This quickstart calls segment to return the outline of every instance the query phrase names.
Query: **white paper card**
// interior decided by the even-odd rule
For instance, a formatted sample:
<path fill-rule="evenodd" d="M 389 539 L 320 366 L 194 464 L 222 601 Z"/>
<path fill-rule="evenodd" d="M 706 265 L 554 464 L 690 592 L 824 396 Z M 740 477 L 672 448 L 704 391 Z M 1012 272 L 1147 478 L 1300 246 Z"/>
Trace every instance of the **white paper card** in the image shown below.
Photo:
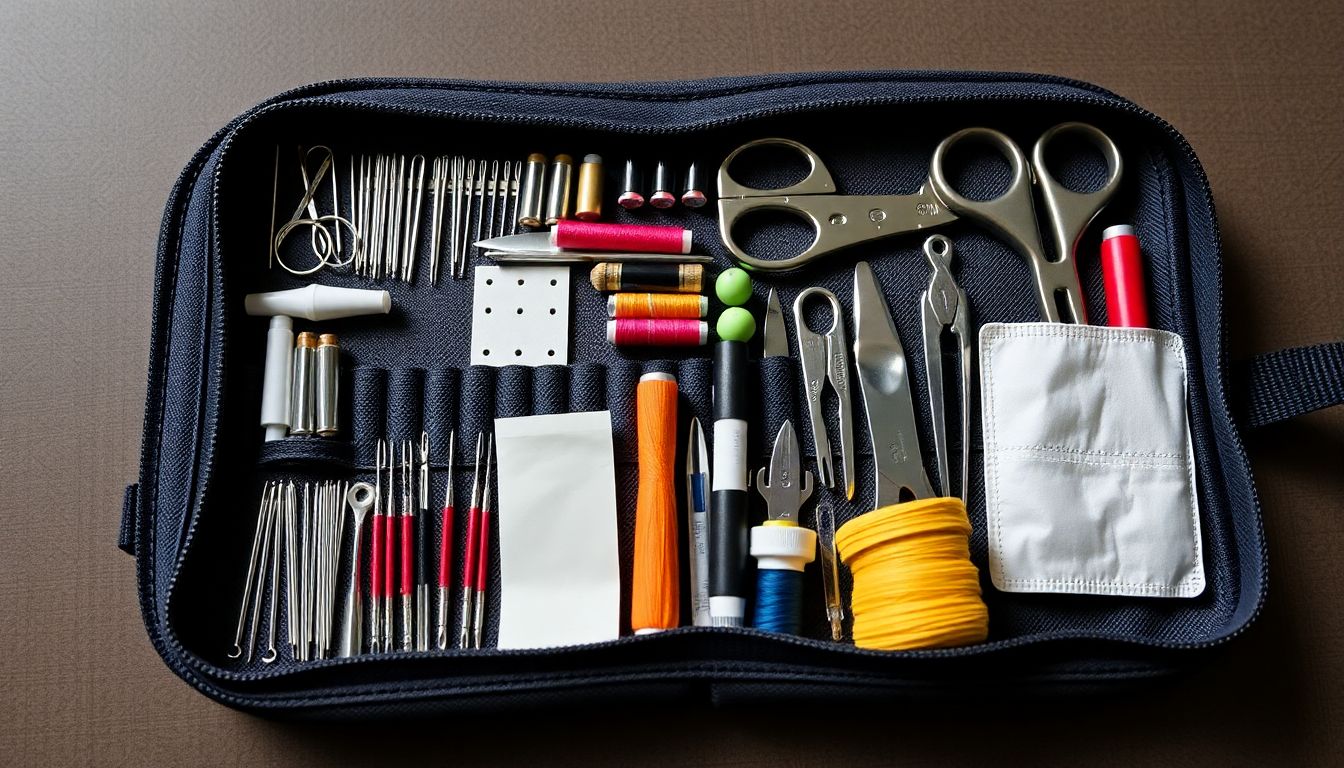
<path fill-rule="evenodd" d="M 617 639 L 620 626 L 620 578 L 613 438 L 610 411 L 495 419 L 498 480 L 498 519 L 501 575 L 499 649 L 525 649 L 562 646 Z"/>
<path fill-rule="evenodd" d="M 1186 598 L 1200 594 L 1205 587 L 1192 446 L 1186 411 L 1186 361 L 1180 336 L 1162 330 L 1032 323 L 984 325 L 980 334 L 986 499 L 990 570 L 994 586 L 1005 592 L 1040 592 Z"/>
<path fill-rule="evenodd" d="M 568 364 L 570 273 L 568 266 L 510 266 L 478 266 L 474 268 L 471 364 L 495 366 L 518 365 L 536 366 Z"/>

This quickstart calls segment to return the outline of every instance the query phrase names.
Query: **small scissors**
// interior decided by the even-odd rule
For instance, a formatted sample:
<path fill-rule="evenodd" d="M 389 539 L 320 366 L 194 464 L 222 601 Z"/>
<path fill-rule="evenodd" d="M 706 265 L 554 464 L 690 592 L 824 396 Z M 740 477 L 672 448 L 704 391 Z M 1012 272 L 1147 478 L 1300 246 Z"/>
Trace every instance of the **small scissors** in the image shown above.
<path fill-rule="evenodd" d="M 1029 263 L 1037 289 L 1039 306 L 1046 321 L 1086 322 L 1083 296 L 1074 261 L 1074 250 L 1085 229 L 1119 187 L 1123 167 L 1118 147 L 1105 133 L 1087 123 L 1069 122 L 1050 127 L 1035 143 L 1030 162 L 1015 142 L 999 131 L 981 127 L 963 129 L 942 140 L 933 154 L 928 181 L 913 195 L 853 196 L 837 194 L 831 174 L 813 151 L 793 140 L 770 138 L 749 142 L 730 153 L 719 169 L 719 227 L 724 246 L 747 268 L 771 271 L 793 270 L 838 249 L 879 238 L 939 226 L 963 217 L 980 222 L 1015 248 Z M 790 259 L 764 259 L 747 254 L 732 238 L 732 227 L 746 214 L 763 208 L 791 212 L 811 222 L 816 234 L 809 248 Z M 948 152 L 960 143 L 977 141 L 997 147 L 1008 162 L 1013 176 L 1007 191 L 989 201 L 972 201 L 957 193 L 943 173 Z M 1100 189 L 1087 193 L 1074 192 L 1059 184 L 1045 167 L 1045 149 L 1060 134 L 1074 134 L 1090 140 L 1105 156 L 1109 177 Z M 730 177 L 728 167 L 742 151 L 767 144 L 793 148 L 809 160 L 810 173 L 798 183 L 780 189 L 762 190 L 744 186 Z M 1040 186 L 1057 258 L 1052 261 L 1047 256 L 1040 233 L 1031 186 Z"/>

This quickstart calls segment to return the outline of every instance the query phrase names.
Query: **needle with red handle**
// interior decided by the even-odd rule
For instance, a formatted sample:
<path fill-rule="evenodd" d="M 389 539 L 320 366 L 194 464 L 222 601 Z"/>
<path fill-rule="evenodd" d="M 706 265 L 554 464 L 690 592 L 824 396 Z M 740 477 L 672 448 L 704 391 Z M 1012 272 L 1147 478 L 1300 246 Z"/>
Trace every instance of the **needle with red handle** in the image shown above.
<path fill-rule="evenodd" d="M 475 590 L 476 590 L 473 623 L 473 646 L 481 649 L 484 626 L 484 615 L 490 545 L 489 531 L 492 508 L 491 500 L 490 469 L 493 462 L 493 434 L 488 441 L 484 471 L 483 493 L 480 513 L 479 546 L 476 565 Z"/>
<path fill-rule="evenodd" d="M 453 543 L 454 509 L 453 496 L 453 477 L 455 442 L 455 433 L 449 433 L 448 479 L 442 513 L 439 557 L 438 588 L 437 643 L 439 650 L 446 650 L 449 646 L 448 627 L 450 602 L 451 566 Z"/>
<path fill-rule="evenodd" d="M 481 464 L 484 441 L 484 433 L 479 433 L 476 449 L 475 474 L 473 480 L 471 504 L 468 514 L 464 563 L 462 575 L 462 615 L 460 625 L 460 647 L 465 649 L 471 647 L 472 638 L 473 604 L 477 568 L 478 540 L 481 512 L 480 508 L 481 494 Z"/>
<path fill-rule="evenodd" d="M 388 444 L 385 465 L 387 486 L 385 504 L 386 513 L 383 568 L 383 595 L 382 606 L 383 610 L 382 641 L 384 652 L 391 652 L 394 648 L 393 638 L 395 625 L 393 606 L 395 587 L 396 539 L 394 491 L 394 445 Z"/>
<path fill-rule="evenodd" d="M 402 463 L 402 507 L 400 519 L 400 597 L 402 621 L 401 650 L 414 650 L 414 591 L 415 539 L 414 534 L 415 514 L 413 496 L 413 443 L 409 440 L 405 440 L 402 445 L 401 453 Z"/>
<path fill-rule="evenodd" d="M 371 526 L 370 571 L 371 599 L 370 646 L 372 652 L 377 653 L 382 649 L 382 606 L 384 569 L 383 565 L 387 510 L 384 506 L 381 490 L 383 460 L 386 447 L 385 441 L 378 439 L 376 446 L 374 509 Z"/>

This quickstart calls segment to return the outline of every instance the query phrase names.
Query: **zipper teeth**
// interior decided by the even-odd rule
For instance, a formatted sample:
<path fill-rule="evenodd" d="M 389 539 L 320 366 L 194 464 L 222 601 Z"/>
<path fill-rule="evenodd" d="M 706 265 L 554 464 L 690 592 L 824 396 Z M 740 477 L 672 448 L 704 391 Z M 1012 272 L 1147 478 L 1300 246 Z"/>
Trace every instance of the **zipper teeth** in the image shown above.
<path fill-rule="evenodd" d="M 886 106 L 898 104 L 1021 101 L 1080 103 L 1120 109 L 1159 125 L 1194 168 L 1211 221 L 1215 261 L 1221 264 L 1221 233 L 1207 177 L 1188 141 L 1166 120 L 1097 86 L 1063 78 L 1035 78 L 1034 82 L 1069 85 L 1101 95 L 907 96 L 871 96 L 837 100 L 827 99 L 770 107 L 677 126 L 620 125 L 616 130 L 631 135 L 676 135 L 776 116 L 839 107 Z M 406 81 L 336 80 L 295 89 L 265 103 L 236 119 L 226 130 L 228 135 L 217 150 L 223 157 L 241 131 L 267 113 L 313 105 L 365 112 L 485 122 L 560 126 L 612 131 L 611 122 L 545 115 L 503 114 L 339 101 L 335 92 L 313 95 L 321 91 L 349 86 L 406 88 Z M 1198 642 L 1142 641 L 1096 632 L 1065 633 L 1046 639 L 1025 637 L 993 641 L 968 648 L 892 652 L 863 649 L 826 641 L 790 636 L 769 636 L 771 642 L 862 657 L 924 659 L 976 657 L 998 651 L 1043 643 L 1088 640 L 1175 650 L 1191 650 L 1218 646 L 1243 633 L 1263 608 L 1267 583 L 1267 557 L 1260 503 L 1252 485 L 1251 491 L 1261 551 L 1260 574 L 1262 586 L 1251 618 L 1226 636 Z M 461 657 L 461 651 L 425 654 L 393 654 L 312 661 L 301 669 L 287 669 L 270 672 L 233 672 L 218 669 L 187 650 L 170 629 L 166 641 L 188 665 L 214 677 L 241 681 L 271 679 L 309 670 L 338 667 L 348 664 L 404 661 L 410 658 Z M 1232 420 L 1226 393 L 1226 329 L 1223 322 L 1221 269 L 1218 276 L 1218 365 L 1219 403 L 1225 418 Z M 223 254 L 218 244 L 218 209 L 220 180 L 226 163 L 218 163 L 212 179 L 212 264 L 223 264 Z M 168 607 L 199 517 L 189 514 L 189 524 L 166 591 L 165 603 Z M 761 638 L 756 630 L 683 627 L 659 636 L 712 632 L 721 635 Z M 574 647 L 584 649 L 618 647 L 655 638 L 625 637 L 607 642 Z M 198 471 L 199 493 L 193 495 L 202 506 L 211 471 L 207 465 Z M 1249 469 L 1249 462 L 1238 431 L 1231 431 L 1240 462 Z M 482 656 L 536 656 L 535 651 L 479 651 Z M 213 391 L 221 391 L 224 373 L 221 356 L 214 369 L 220 383 Z M 214 329 L 222 343 L 226 339 L 222 313 Z M 960 73 L 950 80 L 977 80 L 976 73 Z M 222 269 L 215 277 L 222 293 L 225 280 Z M 210 430 L 211 449 L 218 430 Z M 428 84 L 440 81 L 413 81 Z"/>

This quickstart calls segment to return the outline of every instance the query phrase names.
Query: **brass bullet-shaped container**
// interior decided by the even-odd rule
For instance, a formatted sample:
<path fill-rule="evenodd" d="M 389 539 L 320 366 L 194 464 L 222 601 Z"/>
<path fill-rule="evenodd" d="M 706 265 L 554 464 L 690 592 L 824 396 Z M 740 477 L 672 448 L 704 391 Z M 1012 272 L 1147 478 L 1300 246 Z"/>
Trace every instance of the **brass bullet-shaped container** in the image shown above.
<path fill-rule="evenodd" d="M 522 227 L 535 228 L 541 226 L 544 213 L 545 182 L 547 158 L 538 152 L 528 155 L 522 184 L 518 198 L 517 224 Z"/>
<path fill-rule="evenodd" d="M 584 158 L 579 170 L 578 179 L 578 188 L 575 215 L 577 219 L 585 221 L 596 221 L 601 219 L 601 201 L 604 181 L 602 159 L 598 154 L 588 154 Z"/>
<path fill-rule="evenodd" d="M 552 162 L 549 179 L 549 187 L 546 199 L 545 225 L 552 226 L 562 219 L 569 218 L 571 210 L 570 205 L 573 163 L 572 158 L 566 154 L 557 154 Z"/>
<path fill-rule="evenodd" d="M 316 354 L 316 368 L 315 379 L 316 389 L 315 406 L 316 410 L 315 429 L 318 435 L 325 437 L 335 437 L 339 430 L 338 418 L 339 398 L 339 344 L 336 336 L 332 334 L 322 334 L 319 338 Z"/>

